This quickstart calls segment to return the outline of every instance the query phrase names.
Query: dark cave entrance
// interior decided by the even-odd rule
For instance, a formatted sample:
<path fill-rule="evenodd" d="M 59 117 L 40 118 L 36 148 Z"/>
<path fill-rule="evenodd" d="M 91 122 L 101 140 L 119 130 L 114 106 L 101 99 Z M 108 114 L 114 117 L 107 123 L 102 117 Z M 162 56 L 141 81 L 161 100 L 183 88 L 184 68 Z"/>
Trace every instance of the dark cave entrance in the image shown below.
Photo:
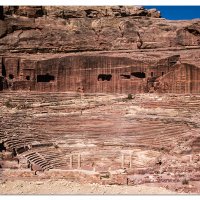
<path fill-rule="evenodd" d="M 48 82 L 56 80 L 55 79 L 55 77 L 51 75 L 48 74 L 48 73 L 45 75 L 37 75 L 37 82 Z"/>
<path fill-rule="evenodd" d="M 112 75 L 110 74 L 99 74 L 98 77 L 98 81 L 110 81 L 112 79 Z"/>
<path fill-rule="evenodd" d="M 0 6 L 0 20 L 4 20 L 4 11 L 3 6 Z"/>
<path fill-rule="evenodd" d="M 4 77 L 0 76 L 0 91 L 2 91 L 4 87 Z"/>
<path fill-rule="evenodd" d="M 0 152 L 5 151 L 6 151 L 6 147 L 4 146 L 4 142 L 0 143 Z"/>
<path fill-rule="evenodd" d="M 6 77 L 6 69 L 2 58 L 2 76 L 5 77 Z"/>
<path fill-rule="evenodd" d="M 13 74 L 9 74 L 9 79 L 13 80 L 12 79 L 14 78 L 14 75 Z"/>
<path fill-rule="evenodd" d="M 44 15 L 44 11 L 41 9 L 42 10 L 37 10 L 36 13 L 36 17 L 42 17 Z"/>
<path fill-rule="evenodd" d="M 17 76 L 19 76 L 20 70 L 20 63 L 18 59 L 17 72 Z"/>
<path fill-rule="evenodd" d="M 30 76 L 26 76 L 26 80 L 30 80 Z"/>
<path fill-rule="evenodd" d="M 147 75 L 143 72 L 134 72 L 132 73 L 131 74 L 131 75 L 136 77 L 139 78 L 145 78 L 146 76 Z"/>

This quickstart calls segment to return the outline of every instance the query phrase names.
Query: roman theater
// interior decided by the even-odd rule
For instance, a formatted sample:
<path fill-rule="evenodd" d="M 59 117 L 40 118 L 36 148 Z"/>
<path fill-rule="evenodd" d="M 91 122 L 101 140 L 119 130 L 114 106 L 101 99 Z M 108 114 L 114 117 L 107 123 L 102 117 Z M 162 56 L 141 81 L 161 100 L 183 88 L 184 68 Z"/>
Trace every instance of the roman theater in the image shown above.
<path fill-rule="evenodd" d="M 166 188 L 176 193 L 199 193 L 200 179 L 200 36 L 200 19 L 178 21 L 164 19 L 158 10 L 135 6 L 78 6 L 0 6 L 0 181 L 22 180 L 27 181 L 59 180 L 63 179 L 83 184 L 118 185 L 134 186 L 147 185 Z"/>

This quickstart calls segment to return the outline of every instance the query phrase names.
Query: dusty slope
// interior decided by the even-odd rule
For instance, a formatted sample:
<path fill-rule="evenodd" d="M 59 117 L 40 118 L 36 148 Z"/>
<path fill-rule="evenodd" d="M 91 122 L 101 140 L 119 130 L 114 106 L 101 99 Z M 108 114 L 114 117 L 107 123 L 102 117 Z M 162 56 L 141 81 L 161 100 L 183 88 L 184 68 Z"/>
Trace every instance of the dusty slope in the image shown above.
<path fill-rule="evenodd" d="M 176 194 L 176 193 L 161 187 L 142 186 L 123 186 L 109 185 L 87 184 L 82 185 L 77 183 L 69 182 L 68 182 L 64 180 L 60 180 L 58 181 L 39 181 L 35 182 L 31 181 L 9 181 L 4 183 L 0 185 L 0 194 L 100 194 L 98 195 L 105 194 Z"/>

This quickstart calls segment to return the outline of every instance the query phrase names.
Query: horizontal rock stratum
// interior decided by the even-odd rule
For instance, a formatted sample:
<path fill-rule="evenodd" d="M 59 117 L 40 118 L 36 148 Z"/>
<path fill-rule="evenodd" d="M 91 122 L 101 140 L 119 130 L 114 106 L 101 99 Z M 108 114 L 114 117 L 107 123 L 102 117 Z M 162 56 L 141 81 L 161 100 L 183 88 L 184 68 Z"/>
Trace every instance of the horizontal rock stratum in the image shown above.
<path fill-rule="evenodd" d="M 0 43 L 1 52 L 9 51 L 35 53 L 36 52 L 51 52 L 86 51 L 109 50 L 120 50 L 151 49 L 173 47 L 199 46 L 200 42 L 199 36 L 200 34 L 200 20 L 178 21 L 172 21 L 160 18 L 160 12 L 153 9 L 149 10 L 138 7 L 126 7 L 122 6 L 116 7 L 51 7 L 5 7 L 4 12 L 5 16 L 4 21 L 1 21 L 1 29 L 0 34 L 1 38 Z"/>
<path fill-rule="evenodd" d="M 1 77 L 0 91 L 10 87 L 13 90 L 24 89 L 22 90 L 54 91 L 71 91 L 102 92 L 127 93 L 150 92 L 195 93 L 200 93 L 199 69 L 200 41 L 200 19 L 175 21 L 161 18 L 161 13 L 155 9 L 148 10 L 142 7 L 130 6 L 96 6 L 92 7 L 54 6 L 6 6 L 0 10 L 0 53 Z"/>

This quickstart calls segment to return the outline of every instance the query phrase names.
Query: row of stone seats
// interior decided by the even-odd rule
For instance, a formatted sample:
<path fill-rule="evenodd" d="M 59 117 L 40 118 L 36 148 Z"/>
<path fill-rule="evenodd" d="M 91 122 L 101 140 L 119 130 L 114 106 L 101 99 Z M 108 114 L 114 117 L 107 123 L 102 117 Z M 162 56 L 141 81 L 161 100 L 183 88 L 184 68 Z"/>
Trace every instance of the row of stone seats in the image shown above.
<path fill-rule="evenodd" d="M 66 100 L 70 100 L 78 97 L 81 95 L 74 93 L 39 93 L 33 93 L 35 92 L 27 93 L 23 93 L 23 92 L 19 94 L 20 93 L 12 92 L 11 92 L 2 93 L 2 95 L 1 101 L 3 100 L 10 99 L 14 102 L 18 103 L 26 101 L 27 102 L 32 103 L 40 101 L 45 102 L 43 101 L 53 102 L 57 102 L 59 100 L 65 101 Z"/>
<path fill-rule="evenodd" d="M 46 170 L 53 169 L 52 165 L 43 157 L 37 152 L 29 152 L 31 151 L 28 152 L 24 155 L 31 164 L 35 164 L 41 168 L 42 170 Z"/>
<path fill-rule="evenodd" d="M 78 139 L 84 139 L 85 136 L 88 139 L 93 139 L 100 143 L 100 142 L 105 141 L 105 137 L 107 140 L 111 139 L 112 141 L 113 134 L 116 134 L 116 129 L 112 128 L 108 122 L 110 122 L 115 125 L 123 123 L 123 129 L 120 130 L 119 139 L 127 143 L 126 137 L 130 143 L 131 139 L 136 143 L 143 141 L 145 145 L 148 144 L 157 138 L 158 142 L 162 143 L 169 142 L 173 136 L 178 136 L 176 135 L 182 136 L 187 135 L 188 127 L 185 125 L 175 123 L 165 123 L 158 120 L 156 121 L 151 120 L 135 121 L 130 121 L 116 122 L 115 118 L 104 118 L 104 120 L 98 120 L 98 124 L 93 125 L 93 120 L 84 120 L 83 124 L 81 117 L 74 120 L 70 117 L 71 118 L 65 117 L 67 118 L 59 117 L 52 117 L 50 118 L 40 118 L 38 122 L 33 120 L 32 124 L 33 126 L 42 129 L 42 127 L 45 129 L 47 123 L 49 123 L 50 130 L 47 130 L 46 134 L 53 137 L 53 134 L 57 133 L 54 139 L 58 136 L 65 135 L 71 142 L 73 139 L 75 144 Z M 109 130 L 109 135 L 108 135 L 106 130 Z M 53 124 L 53 126 L 50 125 Z"/>
<path fill-rule="evenodd" d="M 70 153 L 69 149 L 64 148 L 60 147 L 57 149 L 50 147 L 51 148 L 39 149 L 36 151 L 49 162 L 54 169 L 79 169 L 92 170 L 96 167 L 96 170 L 107 170 L 111 167 L 113 169 L 117 169 L 121 168 L 120 153 L 119 151 L 115 150 L 114 151 L 98 149 L 100 150 L 94 150 L 89 153 L 87 152 L 78 153 L 77 154 L 75 150 L 74 153 Z M 80 155 L 80 160 L 78 161 L 79 157 Z M 79 164 L 80 161 L 80 166 Z"/>
<path fill-rule="evenodd" d="M 100 145 L 105 141 L 109 141 L 113 144 L 116 141 L 115 149 L 117 145 L 125 145 L 129 143 L 142 145 L 147 147 L 151 146 L 166 146 L 174 140 L 173 137 L 182 137 L 189 134 L 187 125 L 180 125 L 175 122 L 171 123 L 165 123 L 159 120 L 151 120 L 147 119 L 139 121 L 135 119 L 131 120 L 122 118 L 120 112 L 116 112 L 116 106 L 114 110 L 107 113 L 102 109 L 95 110 L 92 117 L 90 114 L 76 117 L 69 116 L 69 117 L 58 116 L 50 117 L 47 115 L 42 118 L 32 118 L 30 119 L 21 112 L 21 114 L 17 114 L 5 125 L 9 127 L 8 130 L 18 126 L 17 124 L 23 123 L 19 132 L 15 129 L 14 133 L 17 133 L 15 137 L 19 138 L 21 147 L 32 141 L 48 141 L 57 142 L 57 139 L 65 140 L 65 144 L 66 146 L 71 143 L 75 145 L 71 147 L 71 151 L 82 151 L 81 147 L 76 147 L 79 143 L 84 144 L 90 141 L 96 145 L 97 151 L 92 151 L 93 155 L 82 157 L 83 161 L 83 166 L 91 166 L 92 162 L 97 162 L 97 166 L 102 169 L 112 165 L 120 167 L 120 161 L 112 161 L 120 154 L 113 152 L 109 155 L 109 151 L 104 152 L 103 157 L 99 153 L 104 147 Z M 41 163 L 39 162 L 36 164 L 41 164 L 44 160 L 53 167 L 58 168 L 60 167 L 67 168 L 69 164 L 68 159 L 64 156 L 69 155 L 69 151 L 65 153 L 55 153 L 44 146 L 44 152 L 33 153 L 33 156 L 26 157 L 34 163 L 35 159 L 42 159 Z M 33 137 L 26 140 L 26 130 L 25 126 L 31 126 L 29 133 L 31 133 Z M 48 102 L 50 101 L 51 95 L 43 94 Z M 77 160 L 74 156 L 73 165 L 77 167 Z M 7 135 L 9 139 L 12 134 L 10 131 Z M 140 161 L 134 165 L 139 167 Z M 175 108 L 177 106 L 171 106 L 171 108 Z M 35 99 L 37 95 L 33 95 Z M 159 102 L 155 105 L 159 106 Z M 24 143 L 20 142 L 24 139 Z M 17 139 L 13 140 L 17 142 Z"/>
<path fill-rule="evenodd" d="M 155 100 L 149 101 L 145 100 L 142 102 L 142 106 L 148 108 L 153 108 L 160 107 L 168 109 L 181 109 L 185 108 L 194 109 L 196 108 L 197 110 L 200 106 L 200 97 L 197 96 L 195 99 L 191 97 L 185 98 L 181 98 L 179 99 L 175 98 L 174 100 L 170 98 L 170 100 L 168 100 L 164 99 L 160 101 Z M 185 97 L 184 95 L 183 97 Z"/>
<path fill-rule="evenodd" d="M 54 167 L 52 168 L 65 169 L 70 169 L 70 159 L 69 152 L 65 154 L 65 153 L 59 151 L 54 148 L 55 149 L 47 149 L 39 150 L 38 152 Z"/>
<path fill-rule="evenodd" d="M 49 146 L 52 146 L 53 144 L 50 140 L 48 136 L 48 135 L 42 133 L 37 130 L 29 129 L 28 128 L 23 126 L 25 124 L 27 125 L 25 120 L 23 117 L 23 123 L 14 123 L 14 122 L 9 125 L 9 123 L 4 123 L 3 128 L 2 126 L 2 131 L 0 131 L 0 140 L 4 142 L 7 149 L 8 150 L 13 151 L 15 148 L 16 152 L 18 149 L 22 149 L 28 146 L 34 147 L 34 144 L 41 145 L 45 144 L 46 147 L 48 143 Z"/>

